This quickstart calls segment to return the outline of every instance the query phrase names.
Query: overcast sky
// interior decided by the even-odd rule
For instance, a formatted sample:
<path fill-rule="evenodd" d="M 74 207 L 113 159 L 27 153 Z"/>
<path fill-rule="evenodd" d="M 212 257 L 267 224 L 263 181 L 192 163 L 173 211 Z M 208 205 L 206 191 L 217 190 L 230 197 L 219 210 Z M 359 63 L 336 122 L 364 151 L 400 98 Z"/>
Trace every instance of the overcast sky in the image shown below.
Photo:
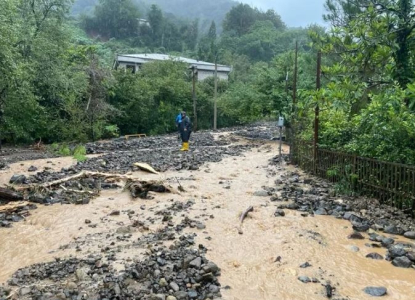
<path fill-rule="evenodd" d="M 324 10 L 324 6 L 325 0 L 238 0 L 251 5 L 255 6 L 264 10 L 272 8 L 279 14 L 280 14 L 283 20 L 288 26 L 293 27 L 302 26 L 304 27 L 310 24 L 315 23 L 322 25 L 324 24 L 322 17 Z"/>

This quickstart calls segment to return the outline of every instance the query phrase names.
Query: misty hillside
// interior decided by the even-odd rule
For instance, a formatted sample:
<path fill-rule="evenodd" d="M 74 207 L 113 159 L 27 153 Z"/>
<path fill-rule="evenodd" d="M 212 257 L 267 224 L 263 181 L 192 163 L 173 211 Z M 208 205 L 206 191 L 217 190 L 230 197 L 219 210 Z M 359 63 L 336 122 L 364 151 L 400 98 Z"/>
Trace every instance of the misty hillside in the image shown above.
<path fill-rule="evenodd" d="M 158 5 L 164 12 L 174 14 L 175 16 L 190 19 L 199 18 L 202 29 L 210 24 L 213 19 L 220 28 L 227 12 L 239 2 L 231 0 L 217 0 L 213 1 L 199 0 L 135 0 L 139 7 L 142 14 L 146 14 L 146 12 L 151 5 L 154 4 Z M 95 5 L 100 0 L 76 0 L 73 6 L 72 13 L 76 15 L 83 13 L 88 13 L 92 12 Z"/>

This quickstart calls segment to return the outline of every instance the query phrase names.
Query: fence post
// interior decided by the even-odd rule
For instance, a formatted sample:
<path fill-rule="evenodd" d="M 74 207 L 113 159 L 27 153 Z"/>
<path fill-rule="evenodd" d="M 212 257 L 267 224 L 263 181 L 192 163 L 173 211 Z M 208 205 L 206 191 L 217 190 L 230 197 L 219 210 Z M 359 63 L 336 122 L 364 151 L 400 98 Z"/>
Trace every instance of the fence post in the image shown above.
<path fill-rule="evenodd" d="M 298 41 L 296 41 L 295 52 L 293 82 L 293 90 L 292 101 L 293 105 L 292 110 L 291 134 L 290 156 L 291 160 L 295 155 L 296 150 L 294 144 L 295 144 L 296 132 L 295 133 L 296 127 L 295 121 L 296 115 L 296 111 L 297 89 L 298 67 Z M 288 86 L 288 73 L 287 71 L 286 83 Z M 288 94 L 288 90 L 287 88 L 287 92 Z"/>
<path fill-rule="evenodd" d="M 350 178 L 352 185 L 351 187 L 354 192 L 358 187 L 357 186 L 359 180 L 358 176 L 356 172 L 357 168 L 357 157 L 355 154 L 353 157 L 352 173 L 352 177 Z"/>
<path fill-rule="evenodd" d="M 320 111 L 319 108 L 319 104 L 317 103 L 315 110 L 314 132 L 314 173 L 317 174 L 318 168 L 318 147 L 319 127 L 319 115 Z M 321 87 L 321 51 L 319 51 L 317 55 L 317 64 L 316 85 L 316 90 L 319 91 Z"/>

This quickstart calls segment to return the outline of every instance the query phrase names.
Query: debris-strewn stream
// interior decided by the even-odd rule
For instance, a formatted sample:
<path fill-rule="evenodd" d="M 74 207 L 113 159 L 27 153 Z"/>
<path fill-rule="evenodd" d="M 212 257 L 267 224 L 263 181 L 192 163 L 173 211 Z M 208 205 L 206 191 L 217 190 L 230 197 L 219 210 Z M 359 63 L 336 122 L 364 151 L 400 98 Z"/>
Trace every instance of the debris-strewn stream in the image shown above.
<path fill-rule="evenodd" d="M 5 184 L 14 175 L 21 175 L 13 185 L 25 200 L 5 201 L 0 205 L 0 222 L 7 222 L 7 227 L 0 228 L 0 283 L 0 299 L 233 299 L 371 299 L 375 295 L 390 299 L 413 299 L 415 295 L 414 222 L 400 211 L 381 205 L 372 199 L 342 197 L 335 194 L 331 185 L 321 180 L 308 176 L 286 162 L 280 165 L 275 157 L 279 145 L 269 140 L 274 134 L 273 129 L 263 125 L 255 128 L 239 128 L 229 132 L 194 134 L 194 149 L 188 153 L 177 152 L 178 144 L 175 136 L 153 137 L 128 141 L 118 140 L 88 145 L 89 153 L 101 155 L 85 162 L 72 165 L 74 161 L 58 158 L 14 164 L 0 174 Z M 150 164 L 159 174 L 143 172 L 133 165 L 137 162 Z M 28 168 L 33 165 L 39 170 L 29 172 Z M 66 179 L 83 172 L 82 176 Z"/>

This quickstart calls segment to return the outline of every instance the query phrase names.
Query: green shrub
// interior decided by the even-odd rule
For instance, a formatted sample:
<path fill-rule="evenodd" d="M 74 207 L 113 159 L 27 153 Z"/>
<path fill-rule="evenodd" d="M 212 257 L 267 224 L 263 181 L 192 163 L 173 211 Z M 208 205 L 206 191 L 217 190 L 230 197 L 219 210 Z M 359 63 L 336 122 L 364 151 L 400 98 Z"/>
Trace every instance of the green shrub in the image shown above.
<path fill-rule="evenodd" d="M 69 156 L 71 155 L 71 151 L 69 147 L 67 145 L 63 145 L 58 148 L 57 153 L 62 156 Z"/>
<path fill-rule="evenodd" d="M 86 150 L 85 146 L 81 145 L 79 145 L 75 147 L 73 151 L 73 156 L 78 162 L 82 162 L 87 160 L 86 154 Z"/>
<path fill-rule="evenodd" d="M 103 137 L 106 138 L 114 138 L 119 137 L 119 129 L 117 125 L 109 125 L 104 127 L 104 133 Z"/>

